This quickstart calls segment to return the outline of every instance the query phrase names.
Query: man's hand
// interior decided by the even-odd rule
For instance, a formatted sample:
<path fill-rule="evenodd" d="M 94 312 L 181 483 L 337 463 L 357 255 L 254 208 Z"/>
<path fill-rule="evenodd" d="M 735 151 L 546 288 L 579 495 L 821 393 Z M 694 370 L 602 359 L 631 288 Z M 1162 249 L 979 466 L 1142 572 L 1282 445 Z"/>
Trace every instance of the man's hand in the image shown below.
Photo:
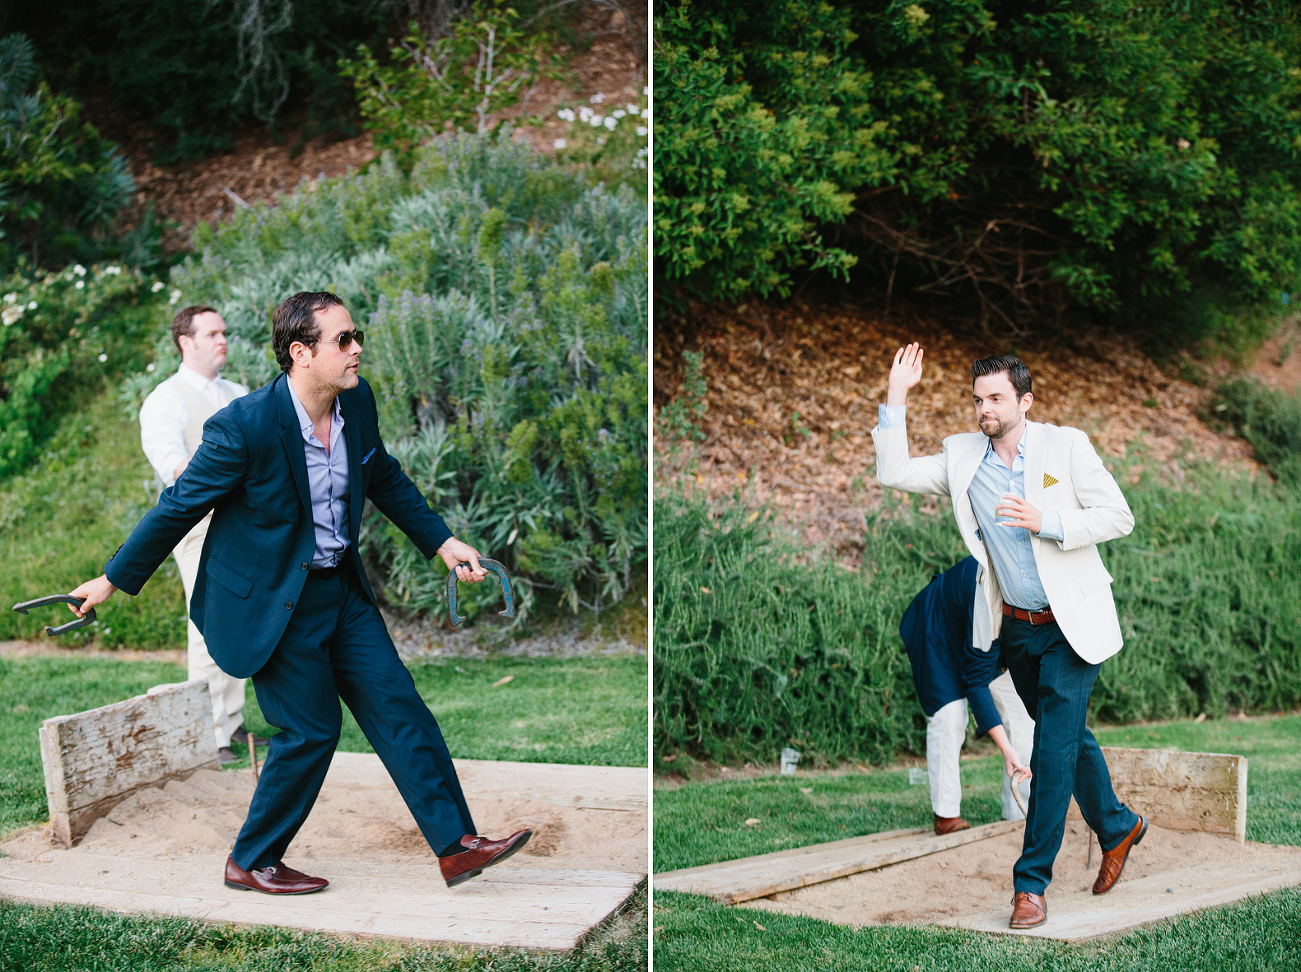
<path fill-rule="evenodd" d="M 996 515 L 1007 519 L 998 521 L 1000 526 L 1024 528 L 1035 534 L 1039 533 L 1042 527 L 1042 514 L 1040 510 L 1022 498 L 1012 494 L 1003 494 L 1000 502 L 996 509 Z"/>
<path fill-rule="evenodd" d="M 68 605 L 70 610 L 79 617 L 85 615 L 87 611 L 105 602 L 117 589 L 107 578 L 105 574 L 85 583 L 68 593 L 72 596 L 84 599 L 80 607 L 72 604 Z"/>
<path fill-rule="evenodd" d="M 1030 768 L 1021 763 L 1018 753 L 1013 749 L 1002 725 L 990 727 L 988 735 L 1000 750 L 1004 759 L 1004 767 L 1005 775 L 1012 777 L 1014 785 L 1027 781 L 1032 778 L 1032 772 Z M 1020 779 L 1016 778 L 1018 774 L 1023 774 Z"/>
<path fill-rule="evenodd" d="M 479 554 L 474 548 L 452 536 L 437 550 L 437 554 L 443 559 L 450 571 L 454 571 L 461 582 L 477 583 L 485 579 L 487 571 L 479 565 Z M 457 566 L 468 562 L 471 567 Z"/>
<path fill-rule="evenodd" d="M 923 352 L 918 343 L 914 342 L 896 352 L 889 375 L 886 405 L 891 406 L 902 406 L 906 404 L 907 392 L 921 381 Z"/>

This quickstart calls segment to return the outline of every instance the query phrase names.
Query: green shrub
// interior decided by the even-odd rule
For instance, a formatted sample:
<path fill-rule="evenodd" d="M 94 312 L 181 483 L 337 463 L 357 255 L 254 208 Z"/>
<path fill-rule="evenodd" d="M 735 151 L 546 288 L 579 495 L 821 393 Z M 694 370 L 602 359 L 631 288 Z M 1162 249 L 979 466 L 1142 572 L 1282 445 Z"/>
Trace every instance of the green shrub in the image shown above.
<path fill-rule="evenodd" d="M 0 273 L 9 273 L 16 267 L 57 266 L 74 259 L 93 260 L 109 251 L 110 233 L 122 209 L 136 188 L 125 157 L 89 124 L 79 124 L 80 105 L 70 97 L 54 94 L 46 83 L 37 83 L 35 50 L 28 37 L 12 33 L 0 40 Z"/>
<path fill-rule="evenodd" d="M 1301 488 L 1301 396 L 1296 393 L 1288 394 L 1253 381 L 1239 379 L 1222 384 L 1218 390 L 1217 401 L 1208 417 L 1226 422 L 1241 436 L 1251 443 L 1260 461 L 1268 465 L 1279 478 L 1294 488 Z"/>
<path fill-rule="evenodd" d="M 702 499 L 670 492 L 655 500 L 655 748 L 728 762 L 750 759 L 772 762 L 782 746 L 793 745 L 821 763 L 853 758 L 885 762 L 901 751 L 922 751 L 924 722 L 897 627 L 905 607 L 933 574 L 966 556 L 946 507 L 933 517 L 890 508 L 869 521 L 861 571 L 855 574 L 779 535 L 765 519 L 739 501 L 711 516 Z M 1138 522 L 1133 535 L 1102 545 L 1127 646 L 1104 665 L 1091 699 L 1092 717 L 1113 722 L 1296 707 L 1301 698 L 1301 589 L 1288 581 L 1301 555 L 1301 497 L 1268 484 L 1204 469 L 1194 471 L 1181 486 L 1150 477 L 1125 490 Z"/>
<path fill-rule="evenodd" d="M 1154 4 L 1133 0 L 1095 0 L 1067 5 L 986 0 L 748 5 L 686 0 L 665 5 L 657 19 L 656 264 L 666 293 L 724 299 L 784 292 L 813 268 L 846 269 L 856 257 L 863 286 L 965 295 L 979 302 L 986 317 L 1014 330 L 1048 312 L 1074 306 L 1127 315 L 1143 329 L 1182 344 L 1260 324 L 1238 316 L 1251 304 L 1273 304 L 1301 278 L 1301 204 L 1295 162 L 1301 131 L 1301 24 L 1293 5 Z M 1210 311 L 1170 314 L 1174 300 Z"/>
<path fill-rule="evenodd" d="M 147 339 L 164 317 L 141 272 L 115 265 L 84 267 L 78 263 L 58 272 L 39 274 L 34 280 L 17 273 L 0 282 L 0 418 L 0 479 L 26 469 L 64 417 L 103 390 L 106 382 L 143 366 L 148 356 Z"/>
<path fill-rule="evenodd" d="M 459 536 L 518 571 L 523 614 L 540 590 L 572 609 L 599 609 L 624 595 L 646 559 L 647 251 L 644 203 L 626 186 L 612 192 L 540 156 L 505 129 L 497 136 L 450 136 L 416 151 L 409 176 L 389 156 L 363 173 L 309 184 L 274 206 L 250 206 L 206 238 L 202 253 L 174 270 L 172 280 L 185 302 L 208 302 L 220 310 L 232 336 L 228 375 L 257 387 L 278 373 L 269 351 L 269 316 L 275 305 L 297 290 L 334 290 L 367 332 L 363 369 L 377 388 L 386 443 Z M 444 611 L 445 567 L 422 559 L 388 522 L 372 514 L 361 548 L 384 575 L 386 597 L 409 610 Z M 169 370 L 161 364 L 155 373 L 132 378 L 123 392 L 135 405 Z M 471 608 L 494 595 L 483 589 L 464 592 Z M 156 341 L 163 356 L 170 338 L 159 329 Z"/>

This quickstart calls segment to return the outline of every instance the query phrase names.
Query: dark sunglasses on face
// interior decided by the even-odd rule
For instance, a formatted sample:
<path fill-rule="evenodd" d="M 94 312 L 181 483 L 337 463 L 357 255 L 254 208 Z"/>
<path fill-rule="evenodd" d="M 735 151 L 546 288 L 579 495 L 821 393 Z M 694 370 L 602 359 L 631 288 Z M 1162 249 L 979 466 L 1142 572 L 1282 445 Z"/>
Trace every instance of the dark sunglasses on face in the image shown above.
<path fill-rule="evenodd" d="M 364 332 L 360 330 L 347 330 L 339 334 L 336 339 L 332 339 L 328 341 L 321 341 L 318 343 L 337 343 L 338 347 L 340 351 L 346 351 L 354 339 L 360 347 L 364 345 Z"/>

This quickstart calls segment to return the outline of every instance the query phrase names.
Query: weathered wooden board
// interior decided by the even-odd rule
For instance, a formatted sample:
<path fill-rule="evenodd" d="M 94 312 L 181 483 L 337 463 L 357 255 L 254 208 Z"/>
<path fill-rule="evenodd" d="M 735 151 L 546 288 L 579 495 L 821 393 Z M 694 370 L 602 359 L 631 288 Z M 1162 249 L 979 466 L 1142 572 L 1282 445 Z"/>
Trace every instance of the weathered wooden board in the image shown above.
<path fill-rule="evenodd" d="M 1100 747 L 1111 774 L 1113 787 L 1119 799 L 1137 813 L 1147 816 L 1155 825 L 1170 829 L 1232 834 L 1238 842 L 1245 842 L 1247 791 L 1247 758 L 1239 755 L 1109 747 Z M 1072 797 L 1068 816 L 1080 819 L 1079 807 Z"/>
<path fill-rule="evenodd" d="M 928 828 L 896 830 L 658 874 L 653 879 L 655 889 L 689 892 L 708 896 L 724 904 L 734 904 L 839 878 L 945 850 L 1022 828 L 1024 821 L 1000 821 L 941 836 L 936 835 Z"/>
<path fill-rule="evenodd" d="M 85 712 L 45 720 L 39 731 L 49 810 L 55 836 L 70 848 L 84 835 L 95 820 L 111 811 L 122 799 L 143 787 L 186 775 L 201 767 L 217 766 L 218 758 L 207 681 L 200 679 L 174 685 L 158 686 L 147 694 Z"/>

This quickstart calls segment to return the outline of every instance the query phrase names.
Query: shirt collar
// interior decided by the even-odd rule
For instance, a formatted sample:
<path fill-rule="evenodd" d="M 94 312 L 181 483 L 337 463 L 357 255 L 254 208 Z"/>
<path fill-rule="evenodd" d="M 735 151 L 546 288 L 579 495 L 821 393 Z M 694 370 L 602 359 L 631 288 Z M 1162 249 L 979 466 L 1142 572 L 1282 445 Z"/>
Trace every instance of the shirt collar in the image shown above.
<path fill-rule="evenodd" d="M 197 390 L 202 391 L 207 387 L 210 381 L 214 382 L 220 379 L 220 375 L 215 379 L 209 379 L 182 363 L 178 368 L 177 374 L 184 381 L 193 387 Z"/>
<path fill-rule="evenodd" d="M 1027 421 L 1023 426 L 1023 432 L 1017 443 L 1017 453 L 1019 458 L 1024 456 L 1025 444 L 1029 428 L 1029 424 Z M 993 448 L 993 442 L 992 438 L 987 438 L 987 448 L 984 457 L 985 461 L 993 460 L 1001 465 L 1002 461 L 998 457 Z"/>
<path fill-rule="evenodd" d="M 293 385 L 286 375 L 286 384 L 300 424 L 300 430 L 305 440 L 310 440 L 314 431 L 314 426 L 296 393 Z M 336 395 L 332 405 L 331 442 L 335 441 L 338 432 L 342 427 L 343 421 L 339 399 Z"/>

